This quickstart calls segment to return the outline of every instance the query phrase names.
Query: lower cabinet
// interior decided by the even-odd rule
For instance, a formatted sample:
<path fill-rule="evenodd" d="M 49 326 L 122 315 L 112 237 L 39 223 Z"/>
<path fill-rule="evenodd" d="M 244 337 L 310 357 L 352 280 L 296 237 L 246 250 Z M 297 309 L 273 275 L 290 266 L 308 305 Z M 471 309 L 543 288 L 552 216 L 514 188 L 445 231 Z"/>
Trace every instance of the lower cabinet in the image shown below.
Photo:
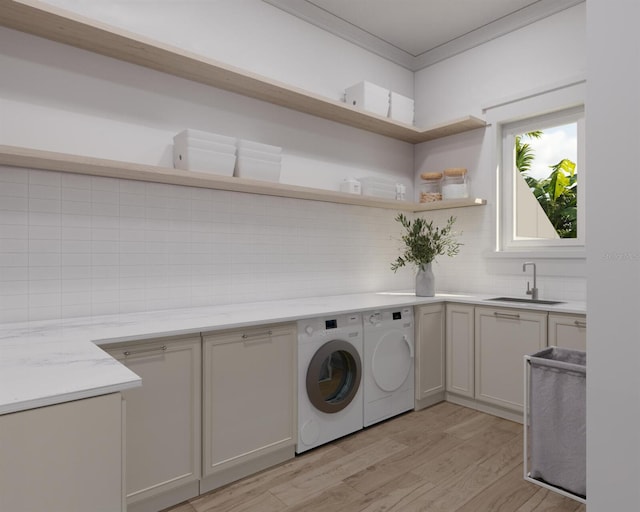
<path fill-rule="evenodd" d="M 506 308 L 502 309 L 475 307 L 475 399 L 517 413 L 523 413 L 524 391 L 524 355 L 535 353 L 547 346 L 547 313 Z"/>
<path fill-rule="evenodd" d="M 474 342 L 474 312 L 476 308 L 472 305 L 448 303 L 446 309 L 446 392 L 473 399 L 474 397 L 474 372 L 475 366 L 474 359 L 475 355 Z"/>
<path fill-rule="evenodd" d="M 123 453 L 123 405 L 120 393 L 106 395 L 13 413 L 0 416 L 0 510 L 10 512 L 56 511 L 72 512 L 110 512 L 126 510 L 122 477 Z"/>
<path fill-rule="evenodd" d="M 587 323 L 585 315 L 575 315 L 550 313 L 548 319 L 548 345 L 577 350 L 586 351 L 586 329 Z"/>
<path fill-rule="evenodd" d="M 194 336 L 153 339 L 127 344 L 103 346 L 110 354 L 141 377 L 143 386 L 122 392 L 126 402 L 126 491 L 128 510 L 158 510 L 177 503 L 198 494 L 201 468 L 201 339 L 199 334 Z"/>
<path fill-rule="evenodd" d="M 201 492 L 207 491 L 293 457 L 295 453 L 297 381 L 297 333 L 295 324 L 281 324 L 207 334 L 203 335 L 203 476 Z"/>

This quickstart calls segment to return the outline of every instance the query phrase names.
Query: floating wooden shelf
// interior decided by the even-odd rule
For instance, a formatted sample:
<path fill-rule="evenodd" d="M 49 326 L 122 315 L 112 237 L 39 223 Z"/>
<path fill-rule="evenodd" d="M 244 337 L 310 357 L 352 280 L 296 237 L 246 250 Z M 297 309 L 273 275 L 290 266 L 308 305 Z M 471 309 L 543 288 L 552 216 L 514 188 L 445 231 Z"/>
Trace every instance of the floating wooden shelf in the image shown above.
<path fill-rule="evenodd" d="M 258 99 L 371 132 L 412 143 L 419 143 L 487 126 L 485 121 L 473 116 L 469 116 L 426 129 L 419 128 L 360 110 L 339 101 L 317 95 L 253 73 L 117 28 L 35 0 L 0 0 L 0 25 L 125 61 L 190 80 Z"/>
<path fill-rule="evenodd" d="M 268 182 L 155 166 L 31 149 L 27 148 L 0 145 L 0 165 L 74 173 L 90 175 L 205 188 L 327 202 L 415 212 L 449 208 L 484 205 L 487 201 L 480 199 L 472 199 L 450 200 L 424 204 L 375 198 L 371 197 L 285 184 Z"/>

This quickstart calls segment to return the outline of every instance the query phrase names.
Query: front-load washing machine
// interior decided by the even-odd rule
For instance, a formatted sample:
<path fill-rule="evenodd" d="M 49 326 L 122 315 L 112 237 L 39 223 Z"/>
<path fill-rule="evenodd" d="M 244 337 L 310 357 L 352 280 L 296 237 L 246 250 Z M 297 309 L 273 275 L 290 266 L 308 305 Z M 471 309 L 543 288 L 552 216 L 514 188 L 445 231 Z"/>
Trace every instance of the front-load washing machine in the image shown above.
<path fill-rule="evenodd" d="M 414 320 L 412 307 L 401 307 L 401 308 L 363 313 L 364 333 L 364 367 L 363 374 L 364 408 L 364 427 L 368 426 L 406 411 L 414 409 L 415 405 L 414 390 Z"/>
<path fill-rule="evenodd" d="M 344 314 L 298 322 L 298 432 L 296 452 L 300 453 L 356 431 L 363 428 L 362 357 L 363 351 L 362 318 L 361 314 Z"/>

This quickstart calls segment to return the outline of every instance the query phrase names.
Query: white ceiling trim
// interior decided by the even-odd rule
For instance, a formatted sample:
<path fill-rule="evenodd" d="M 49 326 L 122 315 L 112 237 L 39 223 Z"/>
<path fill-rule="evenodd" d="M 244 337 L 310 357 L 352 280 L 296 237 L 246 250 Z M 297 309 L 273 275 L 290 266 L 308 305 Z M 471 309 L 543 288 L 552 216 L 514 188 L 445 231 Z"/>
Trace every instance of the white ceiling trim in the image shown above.
<path fill-rule="evenodd" d="M 564 10 L 584 2 L 586 0 L 542 0 L 442 44 L 419 55 L 415 56 L 338 17 L 306 0 L 263 0 L 263 1 L 376 54 L 414 72 L 473 48 Z"/>
<path fill-rule="evenodd" d="M 409 53 L 342 19 L 306 0 L 262 0 L 265 2 L 346 40 L 412 71 L 415 57 Z"/>

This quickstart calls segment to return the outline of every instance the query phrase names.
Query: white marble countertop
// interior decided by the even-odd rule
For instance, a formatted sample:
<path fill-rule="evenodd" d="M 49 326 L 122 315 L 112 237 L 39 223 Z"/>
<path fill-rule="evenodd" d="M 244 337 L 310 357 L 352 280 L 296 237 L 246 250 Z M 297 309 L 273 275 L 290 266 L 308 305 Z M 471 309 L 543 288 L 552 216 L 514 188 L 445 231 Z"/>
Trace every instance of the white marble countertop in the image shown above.
<path fill-rule="evenodd" d="M 461 302 L 494 307 L 503 307 L 586 314 L 585 302 L 566 302 L 556 305 L 526 304 L 486 301 L 490 296 L 442 293 L 430 298 L 416 297 L 413 292 L 380 292 L 286 300 L 93 317 L 0 325 L 0 414 L 4 414 L 128 389 L 142 384 L 139 377 L 99 348 L 101 344 L 131 341 L 163 336 L 171 336 L 291 321 L 336 314 L 400 306 L 446 302 Z"/>

